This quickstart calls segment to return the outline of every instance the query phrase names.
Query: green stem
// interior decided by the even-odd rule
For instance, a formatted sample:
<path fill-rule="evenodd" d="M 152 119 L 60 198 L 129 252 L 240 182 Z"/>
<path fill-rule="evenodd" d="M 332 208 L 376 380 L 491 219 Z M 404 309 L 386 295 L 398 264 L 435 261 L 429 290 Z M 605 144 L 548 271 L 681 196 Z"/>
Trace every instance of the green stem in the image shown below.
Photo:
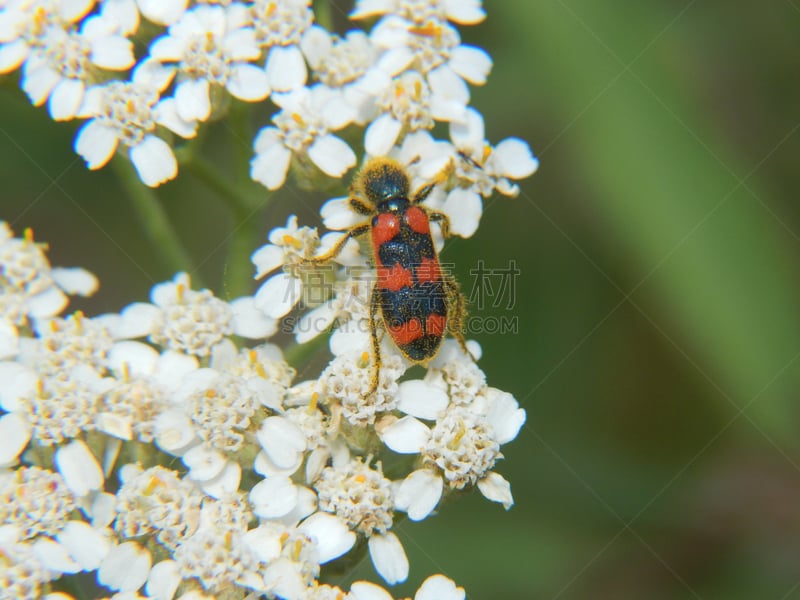
<path fill-rule="evenodd" d="M 318 353 L 322 348 L 328 344 L 330 335 L 321 334 L 309 342 L 302 344 L 294 344 L 286 349 L 283 353 L 285 359 L 288 364 L 296 368 L 300 368 L 308 363 L 310 357 Z"/>
<path fill-rule="evenodd" d="M 224 282 L 226 294 L 231 298 L 236 298 L 243 295 L 249 295 L 253 293 L 253 277 L 255 270 L 250 258 L 257 246 L 260 229 L 260 220 L 256 218 L 255 211 L 244 213 L 238 211 L 234 213 L 236 221 L 227 250 L 227 257 L 225 269 Z"/>
<path fill-rule="evenodd" d="M 115 157 L 112 164 L 119 180 L 127 192 L 137 216 L 150 242 L 158 250 L 157 254 L 160 258 L 164 267 L 172 273 L 180 271 L 191 272 L 192 262 L 187 251 L 180 241 L 174 228 L 170 222 L 165 210 L 154 191 L 141 182 L 133 166 L 128 160 L 121 157 Z M 193 273 L 193 279 L 200 285 L 199 276 Z"/>
<path fill-rule="evenodd" d="M 317 23 L 327 30 L 332 32 L 334 28 L 332 9 L 332 0 L 317 0 L 314 4 L 314 16 Z"/>
<path fill-rule="evenodd" d="M 233 212 L 235 221 L 233 235 L 227 250 L 225 283 L 228 290 L 234 297 L 245 294 L 252 294 L 254 269 L 250 258 L 257 246 L 261 235 L 260 226 L 262 221 L 260 218 L 270 199 L 263 187 L 253 182 L 250 176 L 249 164 L 253 151 L 252 147 L 253 133 L 252 117 L 253 103 L 233 101 L 230 108 L 228 133 L 234 170 L 233 176 L 235 192 L 242 198 L 242 205 L 239 210 Z"/>
<path fill-rule="evenodd" d="M 253 209 L 253 203 L 249 196 L 243 193 L 211 162 L 198 154 L 194 155 L 182 162 L 181 166 L 187 169 L 190 173 L 220 196 L 234 213 L 246 213 Z"/>

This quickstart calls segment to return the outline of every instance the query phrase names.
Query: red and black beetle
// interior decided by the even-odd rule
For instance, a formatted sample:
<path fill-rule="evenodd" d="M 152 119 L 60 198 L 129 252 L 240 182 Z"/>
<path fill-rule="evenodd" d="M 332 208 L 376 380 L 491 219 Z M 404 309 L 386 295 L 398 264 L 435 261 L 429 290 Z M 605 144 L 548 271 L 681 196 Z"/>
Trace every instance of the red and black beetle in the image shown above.
<path fill-rule="evenodd" d="M 453 276 L 442 272 L 430 231 L 430 221 L 439 222 L 444 238 L 449 235 L 449 221 L 446 215 L 428 208 L 421 204 L 435 187 L 435 183 L 426 185 L 410 198 L 410 178 L 398 161 L 386 158 L 375 158 L 368 161 L 356 176 L 351 185 L 348 202 L 355 212 L 371 219 L 350 228 L 342 239 L 323 256 L 313 258 L 314 263 L 327 261 L 339 254 L 348 240 L 370 233 L 373 259 L 377 277 L 371 294 L 370 311 L 370 327 L 375 366 L 371 392 L 377 388 L 381 359 L 376 324 L 377 314 L 380 310 L 385 329 L 403 355 L 411 362 L 425 364 L 437 354 L 446 331 L 450 332 L 468 354 L 461 328 L 466 315 L 464 299 Z"/>

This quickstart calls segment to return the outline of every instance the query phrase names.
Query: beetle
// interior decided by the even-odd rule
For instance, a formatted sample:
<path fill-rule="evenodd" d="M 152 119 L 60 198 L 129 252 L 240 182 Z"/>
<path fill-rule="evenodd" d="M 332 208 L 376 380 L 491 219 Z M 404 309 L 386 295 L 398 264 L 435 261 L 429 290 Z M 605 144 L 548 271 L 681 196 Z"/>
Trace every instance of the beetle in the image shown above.
<path fill-rule="evenodd" d="M 308 260 L 313 263 L 326 262 L 339 254 L 349 240 L 370 234 L 373 263 L 377 274 L 371 293 L 369 318 L 372 347 L 375 359 L 370 394 L 376 391 L 381 363 L 379 342 L 376 324 L 379 311 L 384 327 L 401 353 L 412 363 L 425 365 L 436 356 L 446 331 L 453 335 L 468 356 L 472 356 L 467 349 L 462 329 L 466 315 L 465 301 L 454 278 L 442 271 L 431 234 L 430 222 L 439 222 L 443 237 L 449 237 L 449 220 L 447 215 L 422 205 L 437 183 L 426 184 L 412 196 L 410 192 L 410 178 L 400 163 L 391 158 L 380 157 L 369 159 L 352 181 L 348 198 L 350 209 L 369 219 L 351 227 L 339 241 L 324 255 Z"/>

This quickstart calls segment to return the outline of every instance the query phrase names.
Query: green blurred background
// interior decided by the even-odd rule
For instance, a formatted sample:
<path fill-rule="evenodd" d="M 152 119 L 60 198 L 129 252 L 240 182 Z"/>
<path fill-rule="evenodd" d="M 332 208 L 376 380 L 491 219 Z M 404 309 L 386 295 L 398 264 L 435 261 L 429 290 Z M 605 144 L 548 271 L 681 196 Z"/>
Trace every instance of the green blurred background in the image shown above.
<path fill-rule="evenodd" d="M 796 1 L 622 0 L 486 0 L 487 21 L 462 31 L 465 40 L 487 49 L 496 62 L 488 85 L 473 92 L 473 104 L 485 115 L 490 141 L 514 135 L 528 140 L 541 161 L 540 173 L 524 182 L 518 199 L 490 199 L 477 235 L 450 243 L 443 258 L 456 264 L 464 288 L 471 287 L 469 271 L 480 257 L 488 267 L 504 268 L 513 259 L 521 270 L 513 308 L 472 310 L 476 318 L 518 316 L 518 334 L 477 336 L 485 351 L 481 363 L 491 385 L 512 392 L 527 411 L 529 420 L 497 469 L 511 481 L 516 504 L 508 513 L 474 493 L 421 524 L 405 523 L 398 528 L 412 561 L 410 582 L 395 593 L 411 594 L 426 573 L 444 572 L 466 587 L 469 598 L 545 599 L 800 599 L 800 458 L 798 394 L 800 387 L 800 209 L 797 205 L 800 174 L 800 3 Z M 151 284 L 171 277 L 172 269 L 136 223 L 137 214 L 111 168 L 90 174 L 71 150 L 75 125 L 51 124 L 44 110 L 31 109 L 12 76 L 0 88 L 0 175 L 4 185 L 1 216 L 19 232 L 33 226 L 37 239 L 50 241 L 53 264 L 86 266 L 101 278 L 101 292 L 77 306 L 94 315 L 146 298 Z M 225 298 L 226 248 L 232 232 L 243 222 L 260 236 L 294 212 L 314 224 L 316 208 L 331 194 L 306 194 L 289 185 L 257 220 L 234 214 L 189 173 L 157 192 L 191 257 L 191 271 Z M 368 560 L 353 576 L 373 576 Z M 227 156 L 215 157 L 226 168 Z"/>

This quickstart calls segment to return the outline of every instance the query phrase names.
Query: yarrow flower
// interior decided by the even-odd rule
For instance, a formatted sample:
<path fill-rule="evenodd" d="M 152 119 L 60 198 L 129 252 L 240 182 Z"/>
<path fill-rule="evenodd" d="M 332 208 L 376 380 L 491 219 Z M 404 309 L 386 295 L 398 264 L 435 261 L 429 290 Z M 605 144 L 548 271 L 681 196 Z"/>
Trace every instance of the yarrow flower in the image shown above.
<path fill-rule="evenodd" d="M 129 157 L 143 182 L 154 187 L 177 176 L 177 160 L 170 145 L 155 132 L 158 125 L 163 126 L 181 137 L 190 138 L 196 134 L 196 125 L 182 119 L 177 110 L 176 101 L 171 98 L 161 99 L 160 94 L 170 82 L 171 74 L 166 68 L 145 61 L 137 67 L 130 82 L 114 80 L 106 84 L 93 87 L 88 90 L 78 116 L 90 119 L 80 130 L 75 140 L 75 151 L 84 158 L 89 169 L 98 169 L 104 166 L 113 156 L 120 142 L 129 148 Z"/>
<path fill-rule="evenodd" d="M 150 48 L 150 56 L 164 64 L 174 64 L 178 79 L 175 90 L 176 113 L 186 122 L 205 121 L 212 115 L 212 85 L 224 86 L 234 97 L 248 101 L 263 101 L 270 93 L 266 72 L 249 63 L 260 56 L 253 29 L 245 25 L 244 15 L 239 6 L 226 8 L 219 6 L 204 6 L 200 5 L 184 13 L 180 20 L 170 26 L 169 33 L 154 41 Z"/>
<path fill-rule="evenodd" d="M 135 63 L 132 43 L 118 32 L 119 28 L 116 22 L 98 15 L 85 20 L 78 31 L 68 31 L 56 26 L 49 26 L 38 40 L 37 46 L 32 48 L 24 66 L 23 87 L 34 105 L 39 105 L 47 101 L 50 114 L 54 120 L 68 120 L 76 116 L 82 104 L 87 84 L 91 83 L 92 69 L 127 70 Z"/>
<path fill-rule="evenodd" d="M 250 9 L 250 18 L 257 43 L 266 51 L 265 72 L 271 89 L 277 92 L 286 92 L 301 88 L 306 84 L 307 78 L 306 62 L 301 47 L 302 40 L 314 20 L 310 0 L 254 0 Z"/>
<path fill-rule="evenodd" d="M 339 91 L 319 84 L 311 88 L 304 88 L 281 95 L 275 94 L 272 99 L 282 110 L 272 117 L 273 126 L 263 128 L 258 134 L 254 143 L 256 155 L 251 162 L 251 177 L 272 190 L 281 187 L 285 181 L 292 159 L 296 159 L 298 168 L 308 169 L 311 164 L 330 177 L 339 177 L 356 164 L 356 155 L 346 142 L 332 133 L 348 125 L 355 116 L 353 109 L 347 104 Z"/>

